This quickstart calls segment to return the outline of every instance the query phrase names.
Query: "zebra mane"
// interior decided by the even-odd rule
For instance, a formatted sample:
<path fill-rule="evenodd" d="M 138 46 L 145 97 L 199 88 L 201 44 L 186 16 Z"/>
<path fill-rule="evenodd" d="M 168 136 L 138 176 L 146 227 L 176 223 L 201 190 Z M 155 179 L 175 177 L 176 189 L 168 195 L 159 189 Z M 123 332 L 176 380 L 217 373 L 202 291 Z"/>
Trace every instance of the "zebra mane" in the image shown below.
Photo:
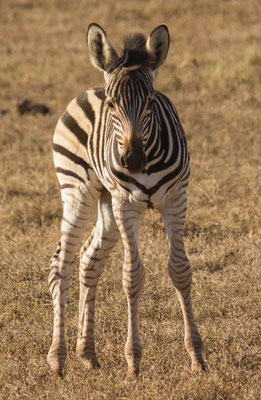
<path fill-rule="evenodd" d="M 146 40 L 145 36 L 141 33 L 137 33 L 132 35 L 124 37 L 123 40 L 121 57 L 119 59 L 115 68 L 118 67 L 132 68 L 135 67 L 144 67 L 148 68 L 152 67 L 155 61 L 153 56 L 147 51 L 146 46 Z"/>

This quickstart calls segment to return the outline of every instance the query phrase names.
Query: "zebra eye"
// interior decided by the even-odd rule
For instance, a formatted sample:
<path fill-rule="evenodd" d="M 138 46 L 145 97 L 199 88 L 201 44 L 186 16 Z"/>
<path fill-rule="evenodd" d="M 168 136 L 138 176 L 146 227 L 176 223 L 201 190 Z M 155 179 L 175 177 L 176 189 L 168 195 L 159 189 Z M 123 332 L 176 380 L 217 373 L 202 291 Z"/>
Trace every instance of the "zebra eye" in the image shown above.
<path fill-rule="evenodd" d="M 107 104 L 108 106 L 111 110 L 115 108 L 114 104 L 112 103 L 114 102 L 108 101 Z"/>

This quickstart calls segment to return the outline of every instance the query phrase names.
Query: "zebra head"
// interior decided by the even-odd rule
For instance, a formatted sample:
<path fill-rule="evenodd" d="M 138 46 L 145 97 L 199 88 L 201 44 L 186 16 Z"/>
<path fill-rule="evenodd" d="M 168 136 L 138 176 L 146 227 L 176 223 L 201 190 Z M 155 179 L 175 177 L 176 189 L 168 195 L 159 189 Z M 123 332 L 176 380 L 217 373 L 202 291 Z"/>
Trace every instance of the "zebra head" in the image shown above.
<path fill-rule="evenodd" d="M 153 87 L 153 82 L 156 72 L 163 64 L 167 56 L 169 45 L 169 33 L 166 25 L 160 25 L 154 29 L 147 39 L 141 34 L 137 34 L 125 38 L 123 42 L 122 52 L 120 57 L 109 40 L 104 30 L 98 24 L 91 24 L 88 29 L 87 34 L 87 44 L 92 62 L 95 67 L 103 71 L 105 76 L 105 87 L 106 101 L 105 106 L 108 110 L 108 114 L 111 119 L 114 133 L 117 140 L 119 153 L 118 156 L 121 166 L 134 173 L 138 172 L 145 168 L 147 162 L 146 147 L 155 119 L 154 105 L 155 101 L 155 93 Z"/>

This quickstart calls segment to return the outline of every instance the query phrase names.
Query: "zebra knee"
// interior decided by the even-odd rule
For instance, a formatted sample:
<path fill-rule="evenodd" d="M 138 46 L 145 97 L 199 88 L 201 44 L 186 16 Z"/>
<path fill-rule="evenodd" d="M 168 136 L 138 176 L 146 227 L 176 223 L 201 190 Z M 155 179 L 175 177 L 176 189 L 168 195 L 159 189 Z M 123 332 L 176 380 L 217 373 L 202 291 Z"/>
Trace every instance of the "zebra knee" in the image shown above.
<path fill-rule="evenodd" d="M 142 263 L 141 262 L 135 267 L 131 268 L 130 269 L 128 264 L 124 264 L 123 271 L 123 287 L 124 291 L 128 298 L 134 299 L 139 298 L 142 292 L 144 284 L 145 278 L 145 269 Z"/>
<path fill-rule="evenodd" d="M 87 240 L 85 242 L 82 246 L 80 250 L 80 264 L 86 257 L 87 251 L 88 251 L 93 240 L 94 235 L 95 231 L 95 228 L 94 228 L 91 233 Z"/>
<path fill-rule="evenodd" d="M 96 286 L 98 282 L 99 278 L 103 271 L 106 258 L 104 254 L 101 250 L 101 242 L 95 239 L 95 228 L 94 230 L 84 245 L 81 250 L 80 262 L 79 275 L 80 283 L 87 288 Z"/>
<path fill-rule="evenodd" d="M 110 253 L 117 243 L 119 239 L 119 235 L 118 231 L 112 231 L 111 229 L 107 229 L 105 226 L 99 227 L 98 223 L 94 228 L 91 234 L 81 249 L 80 256 L 80 261 L 87 265 L 92 261 L 96 263 L 103 265 Z"/>
<path fill-rule="evenodd" d="M 60 240 L 56 249 L 50 261 L 50 270 L 48 278 L 49 288 L 52 294 L 54 288 L 56 285 L 59 272 L 59 257 L 61 250 L 61 240 Z"/>
<path fill-rule="evenodd" d="M 56 249 L 50 261 L 50 270 L 48 278 L 49 288 L 53 295 L 54 289 L 59 282 L 67 281 L 70 280 L 72 274 L 75 266 L 74 262 L 68 261 L 66 261 L 66 258 L 64 253 L 62 249 L 61 240 L 60 240 Z"/>
<path fill-rule="evenodd" d="M 168 272 L 172 282 L 175 288 L 180 291 L 190 291 L 192 280 L 192 271 L 190 266 L 189 263 L 181 264 L 176 265 L 174 264 L 169 263 L 168 268 Z"/>
<path fill-rule="evenodd" d="M 55 251 L 52 257 L 51 258 L 50 263 L 51 265 L 56 262 L 59 257 L 59 255 L 61 251 L 61 240 L 59 240 L 59 242 Z"/>

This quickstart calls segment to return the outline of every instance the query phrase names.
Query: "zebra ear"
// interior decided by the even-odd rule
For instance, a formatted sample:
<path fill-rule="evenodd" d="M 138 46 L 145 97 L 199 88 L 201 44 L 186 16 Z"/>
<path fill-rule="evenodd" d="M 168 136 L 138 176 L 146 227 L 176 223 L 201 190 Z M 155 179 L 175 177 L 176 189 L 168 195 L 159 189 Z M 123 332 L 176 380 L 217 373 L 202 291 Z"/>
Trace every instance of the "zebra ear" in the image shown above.
<path fill-rule="evenodd" d="M 148 38 L 146 44 L 146 48 L 147 50 L 155 60 L 153 67 L 153 71 L 154 71 L 161 67 L 165 61 L 166 58 L 168 53 L 170 38 L 168 29 L 167 25 L 163 24 L 160 25 L 154 29 Z"/>
<path fill-rule="evenodd" d="M 99 69 L 108 72 L 114 66 L 117 61 L 119 57 L 116 51 L 113 47 L 108 38 L 104 30 L 96 23 L 89 24 L 89 26 L 87 31 L 86 40 L 92 64 Z"/>

